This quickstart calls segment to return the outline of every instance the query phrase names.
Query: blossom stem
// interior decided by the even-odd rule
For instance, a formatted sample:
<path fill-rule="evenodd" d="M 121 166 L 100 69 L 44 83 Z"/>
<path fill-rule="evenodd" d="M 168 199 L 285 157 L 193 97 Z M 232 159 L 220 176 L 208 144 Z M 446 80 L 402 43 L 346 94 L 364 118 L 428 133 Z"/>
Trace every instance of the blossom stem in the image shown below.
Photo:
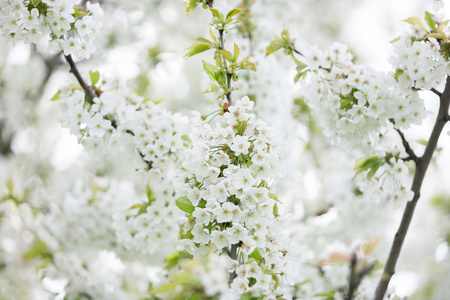
<path fill-rule="evenodd" d="M 89 100 L 89 103 L 92 104 L 94 103 L 93 100 L 97 96 L 94 90 L 91 89 L 84 80 L 81 75 L 78 69 L 76 64 L 73 59 L 71 55 L 64 55 L 66 61 L 69 63 L 70 67 L 70 71 L 77 79 L 79 83 L 85 92 Z"/>
<path fill-rule="evenodd" d="M 444 92 L 440 97 L 440 105 L 439 110 L 434 127 L 432 131 L 423 155 L 416 160 L 416 170 L 411 189 L 414 194 L 413 199 L 407 203 L 403 215 L 399 228 L 394 238 L 386 264 L 375 294 L 375 300 L 382 300 L 385 294 L 391 278 L 395 272 L 395 267 L 407 232 L 413 216 L 416 205 L 420 196 L 420 191 L 427 170 L 432 158 L 432 156 L 436 148 L 439 137 L 445 125 L 449 119 L 449 114 L 448 112 L 450 100 L 450 78 L 448 75 Z"/>

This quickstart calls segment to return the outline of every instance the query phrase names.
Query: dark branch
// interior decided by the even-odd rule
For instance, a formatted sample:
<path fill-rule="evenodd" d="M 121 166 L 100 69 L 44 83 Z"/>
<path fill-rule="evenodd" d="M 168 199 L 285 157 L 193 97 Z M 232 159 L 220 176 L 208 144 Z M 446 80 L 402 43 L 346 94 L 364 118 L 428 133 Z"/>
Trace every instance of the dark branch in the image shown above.
<path fill-rule="evenodd" d="M 82 77 L 71 55 L 67 55 L 69 56 L 64 56 L 67 62 L 69 63 L 70 67 L 70 72 L 74 74 L 74 75 L 85 92 L 85 93 L 89 100 L 89 103 L 94 104 L 93 99 L 98 96 L 86 83 Z"/>
<path fill-rule="evenodd" d="M 434 88 L 432 88 L 431 91 L 440 97 L 442 96 L 442 93 L 437 90 Z"/>
<path fill-rule="evenodd" d="M 385 294 L 391 278 L 395 272 L 395 267 L 407 232 L 413 216 L 416 205 L 420 196 L 421 187 L 427 170 L 438 142 L 439 137 L 445 125 L 449 121 L 449 116 L 448 112 L 450 100 L 450 77 L 447 76 L 446 86 L 444 91 L 440 97 L 440 105 L 439 110 L 434 127 L 432 131 L 426 147 L 423 156 L 418 158 L 416 162 L 416 169 L 411 189 L 414 194 L 413 199 L 407 203 L 404 211 L 400 225 L 396 234 L 381 278 L 376 290 L 375 300 L 382 300 Z"/>
<path fill-rule="evenodd" d="M 237 258 L 237 252 L 238 244 L 232 244 L 230 250 L 229 248 L 228 254 L 231 259 L 236 260 Z M 228 276 L 230 276 L 229 283 L 231 284 L 233 281 L 237 276 L 238 275 L 234 272 L 233 272 Z"/>
<path fill-rule="evenodd" d="M 356 253 L 353 253 L 350 266 L 350 271 L 349 282 L 348 291 L 347 295 L 346 300 L 351 300 L 353 299 L 353 295 L 356 289 L 357 285 L 357 278 L 356 271 L 357 257 Z"/>
<path fill-rule="evenodd" d="M 396 128 L 394 129 L 397 131 L 401 138 L 403 146 L 404 146 L 406 153 L 410 156 L 403 160 L 412 160 L 417 163 L 418 158 L 410 146 L 403 133 L 400 129 Z"/>

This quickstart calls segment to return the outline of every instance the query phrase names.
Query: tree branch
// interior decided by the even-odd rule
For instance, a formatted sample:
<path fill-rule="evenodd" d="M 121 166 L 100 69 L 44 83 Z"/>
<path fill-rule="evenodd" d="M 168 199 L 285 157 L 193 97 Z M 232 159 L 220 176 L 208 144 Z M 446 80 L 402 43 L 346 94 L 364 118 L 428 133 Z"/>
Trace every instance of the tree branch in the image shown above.
<path fill-rule="evenodd" d="M 403 133 L 400 129 L 396 128 L 393 128 L 397 131 L 401 138 L 403 146 L 404 146 L 406 152 L 409 156 L 406 160 L 412 160 L 417 163 L 418 158 L 410 146 Z"/>
<path fill-rule="evenodd" d="M 92 88 L 88 86 L 82 77 L 71 55 L 65 56 L 67 55 L 63 55 L 68 63 L 69 63 L 70 67 L 70 72 L 74 74 L 74 75 L 85 92 L 85 93 L 89 100 L 89 103 L 94 104 L 93 99 L 98 96 Z"/>
<path fill-rule="evenodd" d="M 350 266 L 350 271 L 349 282 L 348 291 L 346 299 L 348 300 L 352 300 L 353 299 L 353 295 L 355 291 L 357 286 L 356 283 L 357 282 L 356 275 L 356 269 L 357 257 L 356 253 L 353 253 Z"/>
<path fill-rule="evenodd" d="M 230 249 L 228 253 L 229 257 L 234 260 L 238 259 L 237 258 L 237 252 L 238 244 L 232 244 Z M 230 276 L 229 283 L 230 285 L 233 281 L 237 276 L 236 272 L 231 272 L 229 276 Z"/>
<path fill-rule="evenodd" d="M 431 91 L 440 97 L 442 96 L 442 93 L 435 89 L 436 88 L 431 88 Z"/>
<path fill-rule="evenodd" d="M 395 272 L 395 268 L 404 240 L 413 216 L 416 205 L 420 196 L 420 191 L 427 170 L 432 158 L 432 156 L 436 148 L 439 137 L 445 125 L 449 120 L 449 116 L 448 112 L 450 100 L 450 78 L 448 75 L 444 91 L 440 97 L 440 105 L 439 110 L 434 127 L 431 134 L 423 156 L 417 158 L 416 165 L 416 170 L 411 189 L 414 193 L 413 199 L 407 203 L 403 215 L 400 225 L 396 234 L 381 278 L 376 290 L 375 300 L 382 300 L 384 296 L 391 278 Z"/>

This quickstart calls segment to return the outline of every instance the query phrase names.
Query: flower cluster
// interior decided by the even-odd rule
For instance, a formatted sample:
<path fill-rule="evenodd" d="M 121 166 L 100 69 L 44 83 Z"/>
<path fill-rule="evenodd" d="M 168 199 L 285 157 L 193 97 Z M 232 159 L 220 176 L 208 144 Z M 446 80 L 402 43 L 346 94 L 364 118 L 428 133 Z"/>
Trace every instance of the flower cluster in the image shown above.
<path fill-rule="evenodd" d="M 151 294 L 158 294 L 158 299 L 165 299 L 170 300 L 175 299 L 179 300 L 191 298 L 204 299 L 214 299 L 229 300 L 240 298 L 228 285 L 228 278 L 227 261 L 225 257 L 215 254 L 210 254 L 201 260 L 192 258 L 180 260 L 182 255 L 178 252 L 168 256 L 169 260 L 174 262 L 177 267 L 171 270 L 167 279 L 170 281 L 161 284 L 150 291 Z"/>
<path fill-rule="evenodd" d="M 182 224 L 181 243 L 187 251 L 195 256 L 204 255 L 210 251 L 217 252 L 227 248 L 232 259 L 230 270 L 237 275 L 232 284 L 232 288 L 239 293 L 254 296 L 282 294 L 276 278 L 282 273 L 285 262 L 285 253 L 279 236 L 280 220 L 276 196 L 269 192 L 269 188 L 274 179 L 279 161 L 273 134 L 268 126 L 250 113 L 254 103 L 245 97 L 229 107 L 225 106 L 225 112 L 222 117 L 227 124 L 216 123 L 213 127 L 198 114 L 193 120 L 194 128 L 190 137 L 192 141 L 192 148 L 187 155 L 182 171 L 178 177 L 177 192 L 180 197 L 176 204 L 189 215 Z"/>
<path fill-rule="evenodd" d="M 355 178 L 359 189 L 364 195 L 378 201 L 389 199 L 396 201 L 403 200 L 409 201 L 413 199 L 414 194 L 410 189 L 406 187 L 409 177 L 409 169 L 402 159 L 395 157 L 390 157 L 389 159 L 382 157 L 384 158 L 378 158 L 385 161 L 373 174 L 368 174 L 372 171 L 364 171 Z"/>
<path fill-rule="evenodd" d="M 100 96 L 93 99 L 93 103 L 86 101 L 85 93 L 78 89 L 62 94 L 64 114 L 60 117 L 63 125 L 69 128 L 72 134 L 76 135 L 81 143 L 88 149 L 100 151 L 100 153 L 129 151 L 133 152 L 137 150 L 139 154 L 148 165 L 149 169 L 154 168 L 165 169 L 173 161 L 177 159 L 184 147 L 183 136 L 185 129 L 184 118 L 179 115 L 171 113 L 153 102 L 136 95 L 128 90 L 116 89 L 102 92 Z"/>
<path fill-rule="evenodd" d="M 118 238 L 118 242 L 126 248 L 151 257 L 154 262 L 162 262 L 166 255 L 176 249 L 179 227 L 177 223 L 182 216 L 182 212 L 176 208 L 175 200 L 175 195 L 171 182 L 162 178 L 161 170 L 153 169 L 149 173 L 149 184 L 147 188 L 147 194 L 145 199 L 134 205 L 128 210 L 120 212 L 113 216 L 114 220 L 113 224 Z"/>
<path fill-rule="evenodd" d="M 307 99 L 307 103 L 317 111 L 326 128 L 326 132 L 333 140 L 341 143 L 352 149 L 357 149 L 369 155 L 375 151 L 387 151 L 379 146 L 385 141 L 385 130 L 389 125 L 389 121 L 393 121 L 397 128 L 407 128 L 412 124 L 420 124 L 426 114 L 423 102 L 418 93 L 411 90 L 405 92 L 398 88 L 394 75 L 375 71 L 372 67 L 352 64 L 352 56 L 345 45 L 335 43 L 325 52 L 313 47 L 310 52 L 305 55 L 310 71 L 305 79 L 301 81 L 305 88 L 302 90 L 303 96 Z"/>
<path fill-rule="evenodd" d="M 400 87 L 406 90 L 411 89 L 420 89 L 429 90 L 437 86 L 442 82 L 445 77 L 450 71 L 450 66 L 444 52 L 444 45 L 441 45 L 437 39 L 427 37 L 427 32 L 422 29 L 419 25 L 413 25 L 411 34 L 406 32 L 397 40 L 393 43 L 395 56 L 391 57 L 391 63 L 397 68 L 396 73 Z"/>
<path fill-rule="evenodd" d="M 173 114 L 156 104 L 132 93 L 128 90 L 112 90 L 103 92 L 91 102 L 87 101 L 83 92 L 77 89 L 62 96 L 65 114 L 61 117 L 62 121 L 87 149 L 95 152 L 119 155 L 123 158 L 127 156 L 136 156 L 137 151 L 140 160 L 145 162 L 146 166 L 145 170 L 141 170 L 142 186 L 146 186 L 146 193 L 132 200 L 127 204 L 130 209 L 117 212 L 114 216 L 114 226 L 119 244 L 126 248 L 145 255 L 152 254 L 156 261 L 162 262 L 163 256 L 175 249 L 179 228 L 177 221 L 182 215 L 175 207 L 175 194 L 172 182 L 174 170 L 180 162 L 184 145 L 183 134 L 186 130 L 184 120 L 179 114 Z"/>
<path fill-rule="evenodd" d="M 4 33 L 15 41 L 21 40 L 30 43 L 36 44 L 43 38 L 50 40 L 49 49 L 54 50 L 62 50 L 65 55 L 73 54 L 75 56 L 81 58 L 88 58 L 95 50 L 93 42 L 102 24 L 98 19 L 102 16 L 103 12 L 98 3 L 92 4 L 88 1 L 85 8 L 75 6 L 78 1 L 74 0 L 39 0 L 35 1 L 23 0 L 0 0 L 0 28 Z"/>

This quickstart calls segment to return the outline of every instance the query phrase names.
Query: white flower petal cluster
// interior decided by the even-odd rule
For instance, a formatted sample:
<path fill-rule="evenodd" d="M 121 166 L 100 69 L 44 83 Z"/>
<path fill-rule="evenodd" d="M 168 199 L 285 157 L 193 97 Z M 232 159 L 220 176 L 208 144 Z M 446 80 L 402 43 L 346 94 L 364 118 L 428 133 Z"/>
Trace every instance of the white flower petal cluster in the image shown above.
<path fill-rule="evenodd" d="M 356 176 L 355 180 L 361 192 L 363 193 L 364 197 L 370 198 L 376 201 L 391 200 L 398 202 L 399 201 L 409 201 L 413 199 L 414 194 L 407 186 L 409 178 L 409 169 L 402 159 L 392 157 L 380 167 L 372 178 L 368 179 L 367 178 L 368 171 L 363 172 Z"/>
<path fill-rule="evenodd" d="M 152 169 L 149 173 L 149 185 L 147 189 L 147 199 L 142 199 L 141 204 L 132 206 L 134 209 L 119 212 L 113 216 L 113 227 L 115 228 L 118 242 L 123 247 L 151 257 L 153 262 L 157 263 L 161 263 L 167 254 L 172 252 L 176 249 L 179 230 L 178 220 L 182 219 L 182 212 L 177 209 L 175 202 L 175 194 L 173 190 L 173 186 L 171 182 L 163 179 L 160 171 L 156 169 Z"/>
<path fill-rule="evenodd" d="M 65 56 L 71 54 L 79 58 L 88 58 L 95 50 L 93 42 L 102 24 L 99 20 L 103 13 L 103 11 L 98 3 L 93 4 L 88 1 L 85 8 L 75 6 L 80 1 L 72 0 L 43 0 L 39 1 L 17 0 L 0 0 L 0 28 L 4 35 L 9 37 L 16 41 L 23 41 L 36 44 L 45 38 L 50 41 L 48 49 L 53 50 L 62 50 Z"/>
<path fill-rule="evenodd" d="M 128 205 L 131 209 L 125 209 L 115 214 L 113 223 L 119 244 L 126 248 L 145 255 L 151 254 L 155 261 L 161 262 L 166 254 L 175 251 L 179 230 L 178 221 L 182 214 L 175 206 L 175 194 L 173 184 L 174 171 L 182 161 L 182 152 L 185 147 L 182 133 L 186 131 L 186 121 L 181 115 L 173 114 L 151 101 L 147 101 L 129 91 L 117 90 L 109 90 L 94 99 L 92 104 L 86 101 L 84 92 L 75 89 L 71 94 L 63 95 L 64 114 L 61 119 L 64 126 L 68 127 L 86 148 L 102 155 L 110 153 L 134 157 L 137 153 L 147 166 L 142 175 L 146 178 L 147 196 L 138 197 L 130 201 Z"/>
<path fill-rule="evenodd" d="M 445 78 L 450 71 L 450 66 L 444 55 L 440 52 L 444 49 L 437 40 L 433 38 L 425 38 L 426 32 L 421 29 L 419 25 L 413 25 L 411 33 L 404 33 L 399 40 L 393 43 L 394 49 L 394 55 L 391 59 L 391 63 L 397 68 L 398 80 L 400 87 L 406 90 L 415 89 L 422 89 L 429 90 L 438 86 Z"/>
<path fill-rule="evenodd" d="M 444 6 L 444 1 L 442 0 L 427 0 L 426 3 L 430 5 L 433 5 L 433 10 L 436 11 L 437 11 L 443 8 Z"/>
<path fill-rule="evenodd" d="M 59 252 L 54 253 L 53 263 L 44 270 L 47 279 L 56 280 L 62 280 L 66 283 L 61 290 L 56 292 L 61 296 L 65 296 L 64 299 L 72 299 L 87 298 L 108 300 L 121 299 L 127 298 L 131 296 L 122 288 L 125 266 L 116 255 L 114 252 L 103 250 L 84 257 L 79 256 L 75 253 Z"/>
<path fill-rule="evenodd" d="M 410 89 L 406 91 L 399 88 L 393 74 L 388 74 L 376 71 L 372 68 L 366 66 L 353 64 L 352 57 L 345 45 L 336 43 L 324 52 L 314 47 L 305 55 L 310 71 L 305 79 L 300 81 L 304 87 L 301 92 L 309 105 L 317 111 L 318 115 L 325 127 L 327 133 L 334 141 L 369 155 L 375 151 L 387 151 L 380 148 L 386 135 L 380 134 L 389 124 L 389 120 L 393 120 L 397 128 L 407 128 L 412 124 L 420 124 L 426 114 L 423 101 L 416 92 Z"/>
<path fill-rule="evenodd" d="M 88 149 L 104 154 L 111 152 L 133 152 L 137 150 L 140 156 L 148 163 L 150 168 L 166 169 L 176 160 L 180 158 L 181 153 L 184 147 L 183 134 L 186 130 L 186 121 L 180 114 L 173 114 L 151 101 L 146 101 L 129 90 L 114 89 L 104 92 L 93 100 L 92 104 L 86 101 L 84 92 L 77 89 L 61 95 L 64 112 L 60 119 L 63 125 L 70 129 L 71 133 L 76 135 L 81 143 Z"/>
<path fill-rule="evenodd" d="M 275 196 L 268 191 L 276 175 L 279 160 L 273 133 L 265 123 L 255 118 L 251 111 L 253 104 L 246 96 L 231 106 L 221 117 L 224 124 L 219 122 L 212 126 L 197 113 L 193 119 L 194 127 L 190 137 L 192 141 L 192 150 L 188 151 L 182 170 L 178 176 L 177 193 L 186 203 L 190 203 L 195 208 L 185 219 L 181 236 L 181 243 L 187 251 L 195 256 L 201 256 L 211 251 L 220 252 L 227 247 L 229 252 L 233 246 L 237 248 L 237 261 L 232 261 L 234 266 L 229 272 L 235 272 L 237 276 L 234 280 L 232 286 L 235 291 L 254 297 L 265 295 L 279 295 L 284 293 L 274 278 L 281 274 L 286 263 L 285 254 L 280 237 L 280 219 Z"/>

